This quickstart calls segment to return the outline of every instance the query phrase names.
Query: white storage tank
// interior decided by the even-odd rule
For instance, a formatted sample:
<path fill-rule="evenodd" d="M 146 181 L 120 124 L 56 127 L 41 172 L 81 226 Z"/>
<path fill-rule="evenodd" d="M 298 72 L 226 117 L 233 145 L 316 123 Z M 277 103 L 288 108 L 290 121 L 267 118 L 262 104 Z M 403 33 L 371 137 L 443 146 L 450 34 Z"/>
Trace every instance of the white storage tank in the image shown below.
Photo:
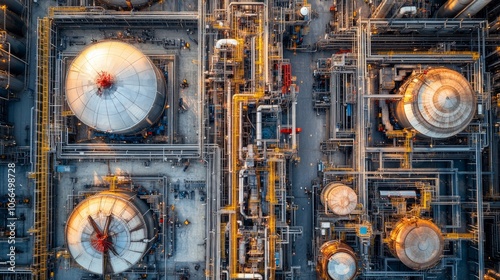
<path fill-rule="evenodd" d="M 317 274 L 320 279 L 333 280 L 349 280 L 354 279 L 357 274 L 358 261 L 353 250 L 349 245 L 337 240 L 332 240 L 324 243 L 320 248 L 317 264 Z"/>
<path fill-rule="evenodd" d="M 442 257 L 444 245 L 444 239 L 440 230 L 432 221 L 415 217 L 401 219 L 392 230 L 389 237 L 389 247 L 393 255 L 397 257 L 401 262 L 411 269 L 416 270 L 428 269 L 436 265 Z"/>
<path fill-rule="evenodd" d="M 356 207 L 358 202 L 357 199 L 357 195 L 353 189 L 341 183 L 336 182 L 332 182 L 327 185 L 321 192 L 321 201 L 324 206 L 330 211 L 337 215 L 347 215 L 351 213 Z"/>
<path fill-rule="evenodd" d="M 101 131 L 112 133 L 136 133 L 148 127 L 158 120 L 163 112 L 165 105 L 165 81 L 162 72 L 153 64 L 151 60 L 138 49 L 131 45 L 120 41 L 105 41 L 88 46 L 74 59 L 69 68 L 66 80 L 66 98 L 69 106 L 77 118 L 89 127 Z"/>
<path fill-rule="evenodd" d="M 458 72 L 447 68 L 434 68 L 411 75 L 403 84 L 398 91 L 404 96 L 398 103 L 396 109 L 396 117 L 400 124 L 407 128 L 413 128 L 421 135 L 433 138 L 448 138 L 462 131 L 468 126 L 475 114 L 476 102 L 476 96 L 471 86 L 465 77 Z"/>
<path fill-rule="evenodd" d="M 136 264 L 150 248 L 157 235 L 154 219 L 152 212 L 146 203 L 138 198 L 135 193 L 122 191 L 105 191 L 87 198 L 76 206 L 69 218 L 66 225 L 65 235 L 69 253 L 80 266 L 93 273 L 100 274 L 116 274 L 127 270 Z"/>

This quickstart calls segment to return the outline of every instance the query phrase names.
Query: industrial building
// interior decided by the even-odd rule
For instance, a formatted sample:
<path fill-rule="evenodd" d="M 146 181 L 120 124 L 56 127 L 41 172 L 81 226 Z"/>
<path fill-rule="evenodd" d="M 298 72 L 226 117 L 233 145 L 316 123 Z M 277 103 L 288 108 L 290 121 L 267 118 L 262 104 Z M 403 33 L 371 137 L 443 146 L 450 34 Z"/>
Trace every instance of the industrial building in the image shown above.
<path fill-rule="evenodd" d="M 500 111 L 500 1 L 489 0 L 295 0 L 247 1 L 143 0 L 0 0 L 0 279 L 225 279 L 323 279 L 327 280 L 372 279 L 500 279 L 500 202 L 499 169 Z"/>

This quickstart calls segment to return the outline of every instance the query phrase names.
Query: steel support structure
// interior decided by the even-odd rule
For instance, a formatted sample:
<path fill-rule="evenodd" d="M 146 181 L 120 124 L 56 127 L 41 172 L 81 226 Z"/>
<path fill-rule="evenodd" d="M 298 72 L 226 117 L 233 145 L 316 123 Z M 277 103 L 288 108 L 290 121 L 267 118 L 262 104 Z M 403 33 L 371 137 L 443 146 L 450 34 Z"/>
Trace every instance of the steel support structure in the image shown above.
<path fill-rule="evenodd" d="M 33 259 L 33 279 L 38 280 L 48 279 L 47 263 L 49 246 L 48 241 L 49 233 L 48 226 L 50 222 L 49 219 L 49 163 L 50 141 L 49 137 L 50 127 L 49 105 L 50 81 L 50 76 L 51 40 L 51 30 L 52 23 L 49 18 L 43 18 L 38 20 L 38 60 L 36 114 L 37 125 L 36 136 L 36 154 L 34 172 L 30 175 L 34 180 L 34 226 L 30 231 L 34 236 Z"/>

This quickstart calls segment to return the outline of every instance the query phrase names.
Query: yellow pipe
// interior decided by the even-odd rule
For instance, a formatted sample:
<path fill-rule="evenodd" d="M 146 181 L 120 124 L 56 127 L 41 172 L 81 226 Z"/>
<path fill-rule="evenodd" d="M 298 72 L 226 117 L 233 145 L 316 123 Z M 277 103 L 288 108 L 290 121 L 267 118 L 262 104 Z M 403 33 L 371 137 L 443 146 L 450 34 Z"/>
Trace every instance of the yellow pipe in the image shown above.
<path fill-rule="evenodd" d="M 276 162 L 272 161 L 268 161 L 268 170 L 269 168 L 268 177 L 268 190 L 267 199 L 269 203 L 269 216 L 268 220 L 269 236 L 269 258 L 268 267 L 270 268 L 270 272 L 269 279 L 274 279 L 275 275 L 276 266 L 274 254 L 275 253 L 276 231 L 275 209 L 274 209 L 277 202 L 276 200 L 275 191 L 276 175 L 275 166 Z"/>
<path fill-rule="evenodd" d="M 38 19 L 38 40 L 39 46 L 38 53 L 39 57 L 38 64 L 38 75 L 37 86 L 38 90 L 37 101 L 37 148 L 35 164 L 35 199 L 34 212 L 35 218 L 33 228 L 29 230 L 34 234 L 33 259 L 32 272 L 34 280 L 42 280 L 47 279 L 48 239 L 48 206 L 49 208 L 48 199 L 48 153 L 50 149 L 49 134 L 49 101 L 50 89 L 49 85 L 50 67 L 50 48 L 51 34 L 50 34 L 52 23 L 49 18 Z"/>
<path fill-rule="evenodd" d="M 238 124 L 232 126 L 231 141 L 231 151 L 230 164 L 232 168 L 231 179 L 231 204 L 228 209 L 231 210 L 230 219 L 231 232 L 230 241 L 230 267 L 231 277 L 235 277 L 238 272 L 237 267 L 238 229 L 237 222 L 237 200 L 239 189 L 238 183 L 239 165 L 238 159 L 239 135 L 240 133 Z M 239 123 L 239 113 L 240 103 L 249 101 L 250 100 L 258 100 L 264 96 L 264 91 L 253 94 L 237 94 L 233 95 L 232 110 L 232 114 L 231 119 L 233 124 Z"/>
<path fill-rule="evenodd" d="M 264 97 L 264 87 L 262 78 L 264 69 L 262 69 L 264 55 L 263 52 L 263 41 L 262 36 L 264 29 L 263 21 L 259 21 L 257 29 L 257 45 L 256 49 L 258 58 L 256 62 L 257 69 L 256 76 L 260 79 L 256 84 L 255 90 L 250 94 L 239 94 L 239 85 L 243 83 L 244 70 L 241 63 L 239 65 L 232 80 L 235 89 L 235 93 L 232 98 L 232 110 L 230 118 L 232 123 L 231 144 L 231 154 L 229 159 L 229 163 L 232 171 L 231 175 L 231 202 L 228 208 L 231 210 L 230 219 L 230 251 L 229 249 L 230 271 L 230 278 L 236 278 L 238 274 L 237 260 L 238 236 L 237 214 L 238 200 L 237 200 L 239 189 L 238 183 L 239 165 L 238 152 L 240 131 L 238 127 L 240 111 L 240 103 L 246 103 L 251 100 L 259 100 Z M 235 61 L 241 62 L 243 57 L 243 44 L 246 34 L 238 30 L 238 21 L 235 13 L 231 11 L 232 16 L 231 27 L 233 34 L 238 41 L 235 53 Z"/>

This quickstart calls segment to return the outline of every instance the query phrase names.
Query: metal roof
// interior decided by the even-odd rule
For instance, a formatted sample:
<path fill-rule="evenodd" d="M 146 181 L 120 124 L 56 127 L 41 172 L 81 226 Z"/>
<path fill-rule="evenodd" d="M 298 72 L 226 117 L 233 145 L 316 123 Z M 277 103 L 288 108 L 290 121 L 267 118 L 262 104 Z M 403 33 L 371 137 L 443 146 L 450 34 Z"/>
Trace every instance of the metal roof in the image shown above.
<path fill-rule="evenodd" d="M 76 262 L 84 268 L 94 273 L 101 274 L 119 273 L 128 269 L 138 262 L 149 248 L 154 235 L 152 217 L 148 207 L 132 193 L 118 192 L 105 192 L 90 197 L 79 204 L 74 210 L 67 221 L 66 236 L 68 250 Z"/>
<path fill-rule="evenodd" d="M 80 120 L 87 125 L 97 130 L 116 133 L 130 133 L 137 132 L 155 122 L 163 111 L 165 100 L 165 82 L 162 74 L 144 54 L 132 45 L 117 41 L 105 41 L 90 46 L 85 49 L 74 59 L 69 68 L 66 81 L 66 98 L 71 109 Z"/>
<path fill-rule="evenodd" d="M 405 97 L 399 103 L 397 109 L 397 115 L 400 121 L 404 126 L 413 128 L 419 133 L 426 136 L 434 138 L 445 138 L 450 137 L 462 131 L 470 122 L 475 114 L 476 100 L 475 94 L 467 79 L 459 73 L 453 70 L 445 68 L 436 68 L 424 71 L 409 77 L 406 83 L 400 88 Z"/>

